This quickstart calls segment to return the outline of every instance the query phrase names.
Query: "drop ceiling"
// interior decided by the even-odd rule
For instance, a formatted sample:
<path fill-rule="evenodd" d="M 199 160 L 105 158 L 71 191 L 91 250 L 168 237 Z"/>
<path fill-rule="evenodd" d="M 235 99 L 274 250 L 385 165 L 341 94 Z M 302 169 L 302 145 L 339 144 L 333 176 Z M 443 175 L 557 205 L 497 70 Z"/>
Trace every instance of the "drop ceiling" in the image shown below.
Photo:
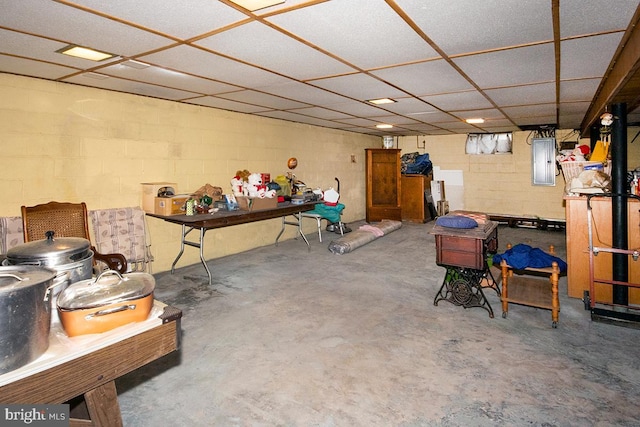
<path fill-rule="evenodd" d="M 0 72 L 17 74 L 326 127 L 374 135 L 441 135 L 465 133 L 514 131 L 545 126 L 587 132 L 607 106 L 624 101 L 629 112 L 628 122 L 638 122 L 635 111 L 640 99 L 638 71 L 640 44 L 637 28 L 639 2 L 635 0 L 349 0 L 290 0 L 252 12 L 226 0 L 19 0 L 0 0 Z M 70 57 L 56 52 L 67 45 L 77 45 L 115 54 L 113 58 L 99 62 Z M 389 97 L 397 102 L 375 106 L 367 100 Z M 466 124 L 468 118 L 485 118 L 483 124 Z M 393 129 L 377 129 L 376 124 L 393 124 Z"/>

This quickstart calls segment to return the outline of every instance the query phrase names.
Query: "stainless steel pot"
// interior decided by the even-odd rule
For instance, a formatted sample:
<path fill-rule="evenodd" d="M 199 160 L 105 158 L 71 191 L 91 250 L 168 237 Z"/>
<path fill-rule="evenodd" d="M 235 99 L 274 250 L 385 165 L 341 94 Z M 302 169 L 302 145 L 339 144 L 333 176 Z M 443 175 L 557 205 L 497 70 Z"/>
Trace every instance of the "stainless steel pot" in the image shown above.
<path fill-rule="evenodd" d="M 59 284 L 54 280 L 59 273 L 52 269 L 33 266 L 2 266 L 0 270 L 0 374 L 8 372 L 27 364 L 41 356 L 49 348 L 49 336 L 51 321 L 51 304 L 49 300 L 52 288 Z"/>
<path fill-rule="evenodd" d="M 68 237 L 54 238 L 54 232 L 46 232 L 47 238 L 18 245 L 7 251 L 5 265 L 32 265 L 52 268 L 61 273 L 68 273 L 68 284 L 91 278 L 93 271 L 93 253 L 91 249 L 89 240 L 81 238 Z M 62 290 L 57 288 L 56 293 Z"/>

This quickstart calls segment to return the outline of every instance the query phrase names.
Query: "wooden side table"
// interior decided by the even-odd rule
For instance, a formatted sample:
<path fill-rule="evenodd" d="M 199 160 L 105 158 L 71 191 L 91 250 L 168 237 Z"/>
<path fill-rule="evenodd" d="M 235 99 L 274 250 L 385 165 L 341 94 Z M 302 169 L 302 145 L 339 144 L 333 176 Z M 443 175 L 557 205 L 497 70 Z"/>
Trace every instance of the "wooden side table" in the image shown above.
<path fill-rule="evenodd" d="M 528 267 L 521 270 L 515 269 L 502 260 L 500 264 L 502 276 L 502 292 L 501 299 L 503 312 L 501 317 L 506 318 L 508 314 L 508 305 L 511 303 L 550 310 L 552 315 L 552 327 L 557 328 L 559 317 L 560 305 L 558 291 L 558 284 L 560 273 L 559 265 L 555 262 L 552 263 L 552 267 L 540 268 L 534 268 Z M 553 247 L 550 247 L 550 253 L 554 253 Z"/>

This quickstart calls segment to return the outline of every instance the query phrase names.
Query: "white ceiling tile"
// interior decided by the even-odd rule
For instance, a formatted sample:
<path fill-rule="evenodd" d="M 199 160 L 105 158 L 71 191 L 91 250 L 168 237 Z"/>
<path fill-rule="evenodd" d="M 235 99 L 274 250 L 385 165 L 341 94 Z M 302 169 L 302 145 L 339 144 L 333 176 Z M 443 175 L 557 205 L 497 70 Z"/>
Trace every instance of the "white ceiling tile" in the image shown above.
<path fill-rule="evenodd" d="M 218 82 L 181 73 L 163 69 L 153 66 L 143 69 L 137 69 L 121 64 L 115 64 L 98 70 L 100 73 L 135 80 L 140 80 L 151 83 L 208 95 L 223 93 L 238 90 L 239 87 Z"/>
<path fill-rule="evenodd" d="M 20 1 L 4 1 L 2 6 L 3 10 L 0 14 L 0 26 L 6 26 L 30 33 L 46 36 L 67 43 L 88 47 L 121 56 L 130 56 L 171 44 L 171 40 L 146 31 L 139 30 L 119 22 L 102 18 L 94 14 L 90 13 L 52 1 L 32 0 L 22 0 Z M 84 61 L 93 66 L 95 63 L 91 61 Z M 55 26 L 50 22 L 54 16 Z"/>
<path fill-rule="evenodd" d="M 514 86 L 496 89 L 488 89 L 484 92 L 500 107 L 531 104 L 550 103 L 555 102 L 556 97 L 555 92 L 555 83 L 542 83 L 522 86 Z"/>
<path fill-rule="evenodd" d="M 509 119 L 523 125 L 559 122 L 571 126 L 578 124 L 608 67 L 624 31 L 640 2 L 633 0 L 560 0 L 561 50 L 561 81 L 556 83 L 550 0 L 428 0 L 293 0 L 252 13 L 244 13 L 218 0 L 158 0 L 154 2 L 119 0 L 0 0 L 0 71 L 56 80 L 84 71 L 112 77 L 104 81 L 78 75 L 70 80 L 89 86 L 193 103 L 251 114 L 258 113 L 311 124 L 340 119 L 384 117 L 399 124 L 392 132 L 396 135 L 420 132 L 408 126 L 422 126 L 430 134 L 447 134 L 456 130 L 438 130 L 439 124 L 459 128 L 461 111 L 473 115 L 493 109 L 492 104 L 477 92 L 476 85 L 510 117 L 485 121 L 484 129 L 510 128 Z M 150 63 L 150 67 L 140 70 L 118 65 L 119 58 L 100 63 L 59 55 L 54 51 L 71 42 Z M 422 38 L 421 30 L 450 56 L 462 73 L 437 56 L 437 52 Z M 333 124 L 338 128 L 375 135 L 385 132 L 354 124 Z M 389 96 L 399 102 L 375 108 L 364 100 Z M 560 106 L 556 105 L 556 84 L 560 84 Z M 401 14 L 419 27 L 408 26 Z M 275 110 L 290 110 L 286 117 Z M 203 38 L 198 47 L 188 46 Z"/>
<path fill-rule="evenodd" d="M 503 108 L 503 110 L 511 119 L 516 119 L 528 116 L 534 116 L 536 117 L 541 116 L 556 115 L 556 108 L 555 104 L 538 104 L 536 105 L 520 106 Z"/>
<path fill-rule="evenodd" d="M 189 99 L 185 101 L 187 103 L 205 106 L 238 112 L 255 114 L 256 113 L 265 111 L 265 108 L 229 100 L 219 98 L 211 96 L 204 97 L 193 99 Z"/>
<path fill-rule="evenodd" d="M 469 90 L 473 88 L 469 82 L 444 60 L 437 60 L 420 63 L 383 69 L 371 72 L 383 80 L 400 88 L 410 94 L 420 97 L 420 96 L 440 94 L 450 92 Z"/>
<path fill-rule="evenodd" d="M 561 62 L 562 66 L 560 75 L 562 80 L 577 78 L 602 77 L 605 73 L 613 55 L 622 37 L 621 33 L 610 34 L 574 39 L 561 42 Z"/>
<path fill-rule="evenodd" d="M 472 118 L 495 119 L 500 119 L 504 118 L 504 114 L 502 114 L 499 110 L 495 109 L 483 109 L 481 110 L 455 111 L 451 113 L 459 117 L 464 120 Z"/>
<path fill-rule="evenodd" d="M 552 124 L 556 124 L 556 118 L 555 114 L 551 115 L 547 115 L 533 116 L 521 117 L 514 120 L 518 126 L 530 126 Z"/>
<path fill-rule="evenodd" d="M 305 107 L 308 104 L 305 104 L 268 94 L 249 90 L 242 90 L 244 91 L 233 92 L 217 95 L 221 98 L 252 104 L 274 109 L 289 109 Z"/>
<path fill-rule="evenodd" d="M 247 87 L 257 87 L 270 85 L 288 81 L 287 78 L 219 56 L 210 54 L 200 49 L 187 46 L 180 46 L 138 58 L 141 61 L 167 68 L 221 81 Z"/>
<path fill-rule="evenodd" d="M 422 122 L 431 123 L 438 123 L 449 122 L 456 119 L 452 115 L 447 113 L 438 111 L 437 110 L 433 112 L 429 112 L 413 114 L 408 115 L 408 117 L 411 117 Z"/>
<path fill-rule="evenodd" d="M 393 65 L 421 59 L 427 59 L 439 56 L 430 46 L 405 24 L 403 20 L 382 0 L 334 0 L 310 7 L 271 17 L 269 21 L 293 33 L 321 48 L 344 59 L 354 65 L 363 69 Z"/>
<path fill-rule="evenodd" d="M 65 82 L 83 85 L 90 85 L 94 87 L 141 95 L 171 100 L 180 100 L 193 97 L 194 93 L 138 82 L 131 81 L 113 77 L 110 77 L 104 80 L 91 78 L 82 74 L 62 80 Z"/>
<path fill-rule="evenodd" d="M 420 99 L 416 98 L 409 98 L 406 97 L 402 98 L 395 98 L 396 102 L 392 104 L 386 104 L 381 106 L 384 110 L 392 112 L 399 114 L 417 114 L 421 113 L 434 112 L 438 111 L 438 110 L 424 101 Z"/>
<path fill-rule="evenodd" d="M 386 123 L 396 125 L 401 125 L 416 124 L 420 123 L 419 121 L 411 118 L 402 116 L 394 115 L 385 115 L 383 116 L 377 116 L 370 118 L 376 120 L 381 123 Z"/>
<path fill-rule="evenodd" d="M 146 7 L 140 7 L 140 2 L 127 0 L 70 0 L 74 3 L 106 14 L 115 15 L 132 23 L 182 39 L 187 39 L 195 36 L 204 34 L 247 18 L 245 14 L 230 7 L 221 2 L 209 0 L 153 0 L 153 4 Z"/>
<path fill-rule="evenodd" d="M 213 51 L 220 52 L 258 66 L 280 73 L 299 80 L 303 80 L 352 72 L 354 69 L 318 51 L 259 22 L 252 22 L 198 41 L 195 43 Z M 298 59 L 305 58 L 304 62 Z"/>
<path fill-rule="evenodd" d="M 477 109 L 486 108 L 492 108 L 493 106 L 482 94 L 477 91 L 466 91 L 447 94 L 421 97 L 422 99 L 443 110 Z"/>
<path fill-rule="evenodd" d="M 313 80 L 311 84 L 330 90 L 334 92 L 341 93 L 351 97 L 354 99 L 365 101 L 371 99 L 385 98 L 386 97 L 392 98 L 404 95 L 404 93 L 366 74 L 359 73 L 355 74 L 317 80 Z"/>
<path fill-rule="evenodd" d="M 554 47 L 552 43 L 545 44 L 463 57 L 455 58 L 454 62 L 474 81 L 483 89 L 542 82 L 553 81 L 555 77 L 554 52 Z"/>
<path fill-rule="evenodd" d="M 374 127 L 381 122 L 374 120 L 363 118 L 348 118 L 350 119 L 345 119 L 335 120 L 338 122 L 354 126 L 369 127 Z M 387 129 L 383 130 L 387 132 Z"/>
<path fill-rule="evenodd" d="M 77 72 L 77 70 L 71 68 L 43 62 L 39 62 L 27 59 L 19 58 L 0 54 L 0 70 L 4 72 L 48 79 L 55 80 L 67 75 Z"/>
<path fill-rule="evenodd" d="M 615 30 L 625 30 L 629 24 L 630 20 L 639 4 L 638 0 L 616 0 L 613 2 L 610 0 L 561 0 L 560 7 L 561 38 L 590 34 Z"/>
<path fill-rule="evenodd" d="M 333 120 L 338 119 L 349 118 L 352 116 L 340 112 L 334 111 L 330 109 L 318 107 L 308 107 L 306 108 L 297 108 L 291 112 L 293 112 L 312 117 L 328 120 Z"/>
<path fill-rule="evenodd" d="M 560 82 L 560 102 L 583 101 L 589 101 L 591 100 L 599 85 L 601 80 L 600 78 L 595 78 L 593 79 L 587 79 L 563 81 Z"/>
<path fill-rule="evenodd" d="M 18 32 L 11 31 L 0 29 L 1 49 L 2 53 L 41 60 L 54 64 L 62 65 L 72 67 L 80 70 L 97 65 L 96 63 L 82 59 L 58 53 L 56 51 L 65 47 L 68 44 Z M 100 62 L 101 65 L 120 60 L 117 57 Z"/>
<path fill-rule="evenodd" d="M 551 6 L 549 1 L 495 0 L 429 0 L 396 0 L 396 3 L 412 17 L 423 31 L 449 56 L 462 53 L 475 52 L 509 46 L 519 45 L 539 41 L 553 41 L 553 31 L 551 17 Z"/>
<path fill-rule="evenodd" d="M 285 81 L 287 82 L 277 84 L 260 86 L 260 90 L 273 94 L 278 94 L 282 96 L 311 104 L 322 105 L 329 105 L 346 102 L 348 98 L 329 92 L 324 89 L 315 87 L 304 83 L 293 81 Z"/>
<path fill-rule="evenodd" d="M 316 118 L 312 118 L 297 114 L 292 112 L 286 111 L 270 111 L 266 112 L 257 113 L 257 115 L 296 122 L 303 122 L 307 124 L 312 124 L 318 126 L 334 128 L 339 128 L 343 126 L 342 124 L 326 120 Z"/>

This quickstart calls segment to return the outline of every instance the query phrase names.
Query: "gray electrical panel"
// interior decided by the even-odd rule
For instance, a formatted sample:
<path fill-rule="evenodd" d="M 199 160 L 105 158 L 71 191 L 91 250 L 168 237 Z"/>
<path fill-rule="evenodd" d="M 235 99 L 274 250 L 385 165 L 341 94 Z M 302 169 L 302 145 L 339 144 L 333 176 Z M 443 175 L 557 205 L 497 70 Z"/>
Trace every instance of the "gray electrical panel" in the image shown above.
<path fill-rule="evenodd" d="M 532 141 L 532 185 L 551 186 L 555 186 L 556 166 L 556 143 L 555 138 L 534 138 Z"/>

